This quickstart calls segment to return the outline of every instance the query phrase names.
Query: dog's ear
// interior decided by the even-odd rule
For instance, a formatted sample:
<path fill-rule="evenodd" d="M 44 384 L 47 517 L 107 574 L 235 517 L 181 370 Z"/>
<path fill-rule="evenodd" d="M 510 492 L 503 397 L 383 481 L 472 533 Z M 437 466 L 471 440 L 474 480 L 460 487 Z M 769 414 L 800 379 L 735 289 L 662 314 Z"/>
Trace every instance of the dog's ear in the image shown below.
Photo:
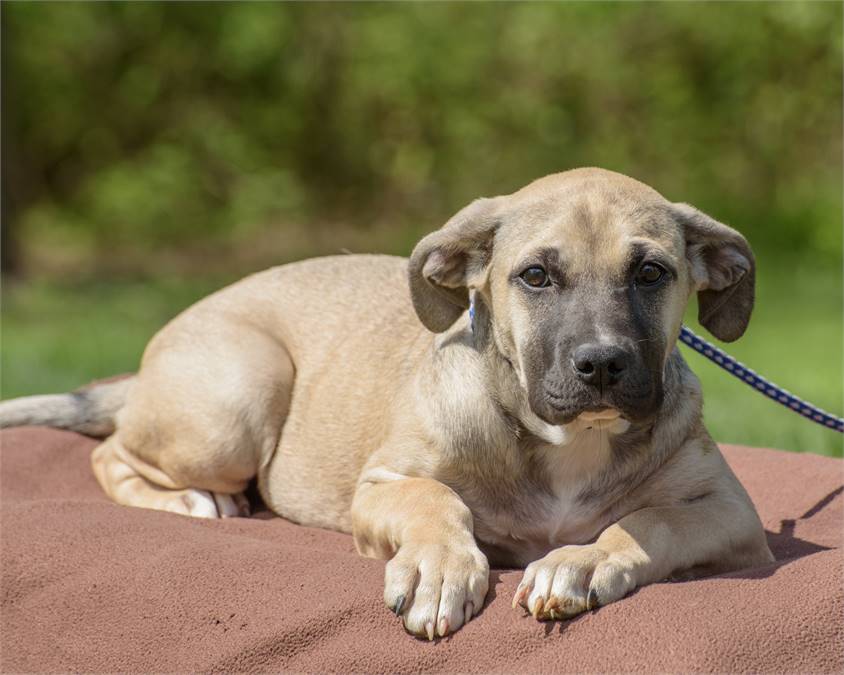
<path fill-rule="evenodd" d="M 685 232 L 686 252 L 690 265 L 693 281 L 698 292 L 698 317 L 700 324 L 718 339 L 729 342 L 738 339 L 746 330 L 754 304 L 755 288 L 755 259 L 748 243 L 740 233 L 687 204 L 675 204 L 674 208 Z"/>
<path fill-rule="evenodd" d="M 482 283 L 484 273 L 492 252 L 492 240 L 499 223 L 497 212 L 499 201 L 496 197 L 476 200 L 453 216 L 443 227 L 422 239 L 416 246 L 411 255 L 408 268 L 410 293 L 415 310 L 422 323 L 431 331 L 437 333 L 447 330 L 469 306 L 469 289 Z"/>

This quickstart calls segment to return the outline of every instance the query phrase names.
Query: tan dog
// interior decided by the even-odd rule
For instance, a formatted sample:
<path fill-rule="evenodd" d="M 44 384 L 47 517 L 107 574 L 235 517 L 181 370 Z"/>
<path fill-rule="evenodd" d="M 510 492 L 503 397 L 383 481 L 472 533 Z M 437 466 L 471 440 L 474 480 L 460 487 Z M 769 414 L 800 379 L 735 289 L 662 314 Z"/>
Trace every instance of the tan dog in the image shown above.
<path fill-rule="evenodd" d="M 669 203 L 654 190 L 623 175 L 585 168 L 540 179 L 512 195 L 477 200 L 416 246 L 410 260 L 381 256 L 343 256 L 308 260 L 255 274 L 197 303 L 162 329 L 149 344 L 136 377 L 70 394 L 22 399 L 0 405 L 0 424 L 46 424 L 109 437 L 93 452 L 93 469 L 104 490 L 118 503 L 204 517 L 246 515 L 244 488 L 255 475 L 264 501 L 275 513 L 302 524 L 351 532 L 361 554 L 387 559 L 384 599 L 412 633 L 430 637 L 455 631 L 482 607 L 488 586 L 488 563 L 528 566 L 515 599 L 540 619 L 564 618 L 619 599 L 637 587 L 678 575 L 704 575 L 767 563 L 773 559 L 753 505 L 702 425 L 700 387 L 675 345 L 686 303 L 697 290 L 701 323 L 723 341 L 743 334 L 753 306 L 754 258 L 742 235 L 687 205 Z M 474 321 L 466 314 L 472 296 Z"/>

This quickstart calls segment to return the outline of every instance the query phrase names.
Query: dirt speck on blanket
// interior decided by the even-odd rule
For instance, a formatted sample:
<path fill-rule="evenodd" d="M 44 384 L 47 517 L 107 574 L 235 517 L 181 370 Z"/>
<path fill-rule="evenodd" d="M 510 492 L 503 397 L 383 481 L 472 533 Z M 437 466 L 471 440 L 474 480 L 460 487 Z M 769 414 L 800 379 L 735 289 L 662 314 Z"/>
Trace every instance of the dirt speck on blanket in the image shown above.
<path fill-rule="evenodd" d="M 656 584 L 639 590 L 627 599 L 564 623 L 540 623 L 509 606 L 521 572 L 494 569 L 486 607 L 468 626 L 447 639 L 431 643 L 410 638 L 382 602 L 383 562 L 359 558 L 348 535 L 306 528 L 263 514 L 253 518 L 210 521 L 114 505 L 103 496 L 89 469 L 89 455 L 96 442 L 73 433 L 31 428 L 2 431 L 0 458 L 2 524 L 2 671 L 139 671 L 502 672 L 643 671 L 818 672 L 844 669 L 844 563 L 841 550 L 844 509 L 842 461 L 827 458 L 740 447 L 723 447 L 727 459 L 749 491 L 762 516 L 777 563 L 694 582 Z"/>

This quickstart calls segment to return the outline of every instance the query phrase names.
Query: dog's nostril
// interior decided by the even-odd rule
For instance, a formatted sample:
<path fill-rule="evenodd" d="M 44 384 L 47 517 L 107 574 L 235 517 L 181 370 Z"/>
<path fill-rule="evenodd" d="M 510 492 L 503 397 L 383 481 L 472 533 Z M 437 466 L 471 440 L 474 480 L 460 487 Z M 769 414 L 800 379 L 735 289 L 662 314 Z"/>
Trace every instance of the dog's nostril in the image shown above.
<path fill-rule="evenodd" d="M 619 360 L 613 360 L 608 364 L 607 368 L 610 375 L 615 376 L 619 374 L 625 370 L 625 365 L 623 361 Z"/>
<path fill-rule="evenodd" d="M 580 373 L 586 375 L 592 374 L 594 371 L 594 366 L 592 362 L 587 359 L 579 359 L 575 358 L 574 363 L 575 369 Z"/>

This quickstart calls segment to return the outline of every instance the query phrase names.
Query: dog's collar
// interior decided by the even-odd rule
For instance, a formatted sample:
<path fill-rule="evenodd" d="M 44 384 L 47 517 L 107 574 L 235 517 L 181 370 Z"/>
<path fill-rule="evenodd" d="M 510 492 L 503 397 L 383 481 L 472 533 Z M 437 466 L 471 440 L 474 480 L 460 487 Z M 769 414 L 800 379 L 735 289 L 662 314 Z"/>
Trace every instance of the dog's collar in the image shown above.
<path fill-rule="evenodd" d="M 475 313 L 474 302 L 473 298 L 470 298 L 470 302 L 468 311 L 470 328 L 471 331 L 474 332 L 474 319 Z"/>

